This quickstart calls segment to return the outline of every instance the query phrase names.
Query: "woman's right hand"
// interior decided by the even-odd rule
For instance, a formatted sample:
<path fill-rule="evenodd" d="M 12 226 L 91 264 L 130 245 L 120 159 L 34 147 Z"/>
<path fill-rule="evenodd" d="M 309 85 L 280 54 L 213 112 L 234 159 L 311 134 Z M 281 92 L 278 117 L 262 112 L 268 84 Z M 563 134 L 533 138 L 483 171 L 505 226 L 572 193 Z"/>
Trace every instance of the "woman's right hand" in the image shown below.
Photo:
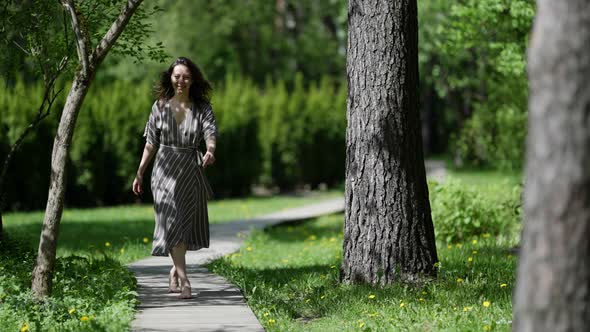
<path fill-rule="evenodd" d="M 143 180 L 141 176 L 137 175 L 136 176 L 133 182 L 133 187 L 132 189 L 135 195 L 139 196 L 139 195 L 143 194 L 142 181 Z"/>

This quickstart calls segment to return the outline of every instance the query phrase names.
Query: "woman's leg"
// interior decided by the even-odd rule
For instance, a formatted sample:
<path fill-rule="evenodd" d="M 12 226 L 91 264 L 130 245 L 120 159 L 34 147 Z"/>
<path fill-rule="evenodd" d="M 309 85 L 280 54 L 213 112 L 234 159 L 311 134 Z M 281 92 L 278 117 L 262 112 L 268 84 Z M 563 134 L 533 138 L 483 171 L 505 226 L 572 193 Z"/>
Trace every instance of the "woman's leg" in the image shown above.
<path fill-rule="evenodd" d="M 178 276 L 176 269 L 176 265 L 175 267 L 174 263 L 169 273 L 169 292 L 172 293 L 178 293 L 180 292 Z"/>
<path fill-rule="evenodd" d="M 171 254 L 178 277 L 180 284 L 181 293 L 180 298 L 190 298 L 191 295 L 190 290 L 190 283 L 186 271 L 186 260 L 185 262 L 186 245 L 183 243 L 179 243 L 178 245 L 171 249 Z M 188 287 L 187 291 L 184 290 Z"/>

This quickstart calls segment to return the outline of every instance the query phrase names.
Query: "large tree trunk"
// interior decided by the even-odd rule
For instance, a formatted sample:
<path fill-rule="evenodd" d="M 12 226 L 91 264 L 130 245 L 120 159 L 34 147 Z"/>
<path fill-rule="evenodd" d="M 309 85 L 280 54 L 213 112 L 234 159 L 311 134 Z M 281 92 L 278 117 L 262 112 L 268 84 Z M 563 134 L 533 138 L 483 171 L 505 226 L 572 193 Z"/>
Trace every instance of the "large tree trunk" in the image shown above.
<path fill-rule="evenodd" d="M 80 72 L 74 79 L 63 110 L 57 133 L 54 140 L 52 156 L 49 194 L 38 251 L 36 263 L 32 276 L 32 290 L 39 297 L 49 296 L 52 286 L 52 276 L 55 260 L 57 241 L 65 194 L 66 182 L 66 171 L 68 148 L 72 140 L 76 119 L 89 87 L 90 79 L 82 79 Z"/>
<path fill-rule="evenodd" d="M 530 87 L 525 196 L 525 220 L 514 305 L 514 331 L 590 331 L 590 18 L 590 2 L 586 0 L 539 0 L 528 56 L 528 67 Z"/>
<path fill-rule="evenodd" d="M 421 127 L 418 104 L 417 0 L 350 0 L 349 5 L 349 25 L 347 66 L 348 80 L 345 214 L 343 260 L 340 278 L 345 283 L 364 282 L 375 284 L 386 284 L 398 281 L 415 281 L 435 274 L 437 258 L 428 194 L 422 148 Z"/>

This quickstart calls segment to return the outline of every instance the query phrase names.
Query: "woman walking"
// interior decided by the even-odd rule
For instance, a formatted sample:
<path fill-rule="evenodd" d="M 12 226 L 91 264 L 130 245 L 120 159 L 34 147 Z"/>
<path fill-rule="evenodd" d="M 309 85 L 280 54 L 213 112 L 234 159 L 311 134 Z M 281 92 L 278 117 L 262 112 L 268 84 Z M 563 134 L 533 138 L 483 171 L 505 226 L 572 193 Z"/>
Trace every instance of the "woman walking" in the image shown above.
<path fill-rule="evenodd" d="M 153 156 L 156 155 L 155 163 L 152 171 L 151 186 L 154 201 L 155 227 L 151 254 L 155 256 L 171 256 L 173 261 L 169 279 L 169 292 L 180 293 L 179 298 L 184 299 L 191 298 L 191 287 L 186 270 L 185 255 L 187 250 L 196 250 L 209 247 L 209 232 L 207 200 L 211 198 L 212 192 L 202 169 L 216 162 L 214 155 L 216 145 L 217 129 L 215 118 L 210 103 L 211 85 L 204 77 L 198 67 L 189 58 L 179 57 L 167 70 L 162 73 L 156 91 L 157 98 L 152 107 L 144 133 L 146 142 L 140 164 L 133 185 L 133 191 L 137 196 L 143 193 L 142 183 L 144 173 Z M 198 149 L 201 139 L 205 140 L 207 150 L 204 156 Z"/>

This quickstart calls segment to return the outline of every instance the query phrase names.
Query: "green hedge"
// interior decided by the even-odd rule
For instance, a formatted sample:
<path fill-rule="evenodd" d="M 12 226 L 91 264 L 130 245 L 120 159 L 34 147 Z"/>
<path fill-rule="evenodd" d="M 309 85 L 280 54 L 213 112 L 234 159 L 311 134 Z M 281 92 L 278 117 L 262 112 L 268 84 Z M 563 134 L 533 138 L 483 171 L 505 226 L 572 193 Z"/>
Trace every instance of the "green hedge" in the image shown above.
<path fill-rule="evenodd" d="M 218 123 L 220 135 L 216 154 L 217 164 L 207 172 L 217 197 L 241 195 L 249 192 L 253 185 L 262 184 L 287 190 L 305 184 L 316 186 L 322 183 L 333 185 L 343 181 L 344 175 L 346 108 L 346 85 L 326 79 L 313 83 L 304 84 L 302 76 L 297 73 L 294 86 L 288 88 L 285 82 L 268 80 L 264 87 L 260 88 L 248 80 L 229 76 L 215 89 L 212 104 Z M 92 86 L 79 113 L 69 157 L 68 182 L 66 201 L 70 206 L 109 205 L 135 201 L 130 189 L 141 155 L 144 142 L 142 135 L 153 100 L 150 82 L 135 82 L 115 81 L 106 86 Z M 40 127 L 27 137 L 10 170 L 7 185 L 9 209 L 39 209 L 45 206 L 48 188 L 50 160 L 53 138 L 69 85 L 66 85 L 63 93 L 57 101 L 51 115 L 41 123 Z M 35 114 L 40 102 L 43 87 L 39 84 L 26 85 L 19 80 L 14 86 L 7 86 L 0 80 L 0 130 L 0 159 L 4 160 L 9 148 Z M 147 171 L 144 186 L 146 190 L 144 200 L 152 197 L 149 188 L 151 170 Z"/>

